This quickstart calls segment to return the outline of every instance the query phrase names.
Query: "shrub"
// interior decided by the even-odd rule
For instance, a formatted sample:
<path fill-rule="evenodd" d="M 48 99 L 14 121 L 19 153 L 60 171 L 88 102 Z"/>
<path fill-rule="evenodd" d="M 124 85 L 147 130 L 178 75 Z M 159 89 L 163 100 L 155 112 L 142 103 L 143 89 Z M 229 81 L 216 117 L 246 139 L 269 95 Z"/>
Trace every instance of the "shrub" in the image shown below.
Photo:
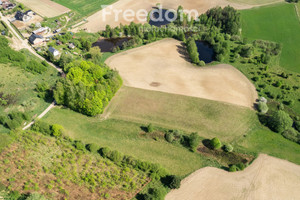
<path fill-rule="evenodd" d="M 31 129 L 37 132 L 43 133 L 43 134 L 47 135 L 51 135 L 52 131 L 51 132 L 51 127 L 48 123 L 41 121 L 37 121 L 32 125 Z"/>
<path fill-rule="evenodd" d="M 169 132 L 165 134 L 165 139 L 170 143 L 172 143 L 174 140 L 174 136 L 173 132 Z"/>
<path fill-rule="evenodd" d="M 172 175 L 170 177 L 170 182 L 168 186 L 168 187 L 172 189 L 176 189 L 180 188 L 181 182 L 181 180 L 178 176 Z"/>
<path fill-rule="evenodd" d="M 150 123 L 147 127 L 147 131 L 148 133 L 152 133 L 154 130 L 154 128 L 152 124 Z"/>
<path fill-rule="evenodd" d="M 123 155 L 119 152 L 115 150 L 116 151 L 112 151 L 108 156 L 109 159 L 116 163 L 120 163 L 123 159 Z"/>
<path fill-rule="evenodd" d="M 204 61 L 201 60 L 199 63 L 199 66 L 205 66 L 206 65 Z"/>
<path fill-rule="evenodd" d="M 53 124 L 51 127 L 52 132 L 52 136 L 56 137 L 60 137 L 63 133 L 64 129 L 63 126 L 57 124 Z"/>
<path fill-rule="evenodd" d="M 96 144 L 92 143 L 90 145 L 89 143 L 86 147 L 87 150 L 93 153 L 97 153 L 100 147 Z"/>
<path fill-rule="evenodd" d="M 108 147 L 104 147 L 100 149 L 100 152 L 101 156 L 107 158 L 105 157 L 109 157 L 108 156 L 111 151 Z"/>
<path fill-rule="evenodd" d="M 75 148 L 79 150 L 84 150 L 85 149 L 85 145 L 80 141 L 76 140 L 74 143 Z"/>
<path fill-rule="evenodd" d="M 282 133 L 282 136 L 289 140 L 293 141 L 294 142 L 300 143 L 300 133 L 294 129 L 292 128 L 290 128 L 286 130 Z"/>
<path fill-rule="evenodd" d="M 42 195 L 37 193 L 33 193 L 29 195 L 26 199 L 27 200 L 48 200 Z"/>
<path fill-rule="evenodd" d="M 246 164 L 240 163 L 235 166 L 238 168 L 239 172 L 240 171 L 244 170 L 246 166 L 244 165 Z"/>
<path fill-rule="evenodd" d="M 229 172 L 234 172 L 238 171 L 237 167 L 235 165 L 231 165 L 229 168 Z"/>
<path fill-rule="evenodd" d="M 211 146 L 213 149 L 217 149 L 221 148 L 222 145 L 220 140 L 216 137 L 212 139 L 211 142 Z"/>
<path fill-rule="evenodd" d="M 268 125 L 270 129 L 276 132 L 281 133 L 291 127 L 292 127 L 293 121 L 289 115 L 290 114 L 288 114 L 281 110 L 278 111 L 274 113 L 270 118 L 268 122 Z"/>
<path fill-rule="evenodd" d="M 264 102 L 259 102 L 258 105 L 258 111 L 263 114 L 266 114 L 267 113 L 269 108 L 268 107 L 266 103 Z"/>
<path fill-rule="evenodd" d="M 199 135 L 197 134 L 199 133 L 194 133 L 196 132 L 192 133 L 191 133 L 189 137 L 189 140 L 188 141 L 190 149 L 194 152 L 195 152 L 199 144 L 201 139 Z"/>
<path fill-rule="evenodd" d="M 164 198 L 167 193 L 168 192 L 164 189 L 166 188 L 161 187 L 159 188 L 151 188 L 149 189 L 147 194 L 144 195 L 144 200 L 164 200 Z"/>
<path fill-rule="evenodd" d="M 224 151 L 227 152 L 232 152 L 233 150 L 233 149 L 232 145 L 228 144 L 225 144 L 224 147 Z"/>

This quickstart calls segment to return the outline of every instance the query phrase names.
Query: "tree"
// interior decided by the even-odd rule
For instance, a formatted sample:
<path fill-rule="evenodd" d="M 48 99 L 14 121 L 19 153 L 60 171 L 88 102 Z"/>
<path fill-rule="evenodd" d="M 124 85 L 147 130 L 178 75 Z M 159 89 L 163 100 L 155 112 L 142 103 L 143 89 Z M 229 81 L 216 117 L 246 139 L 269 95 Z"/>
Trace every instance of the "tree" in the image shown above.
<path fill-rule="evenodd" d="M 170 181 L 169 185 L 168 185 L 170 189 L 179 189 L 181 184 L 181 180 L 178 176 L 172 175 L 169 177 Z"/>
<path fill-rule="evenodd" d="M 276 112 L 269 118 L 268 125 L 270 129 L 278 133 L 282 133 L 284 131 L 288 129 L 293 126 L 293 121 L 289 115 L 285 112 L 281 110 L 280 110 Z"/>
<path fill-rule="evenodd" d="M 216 137 L 211 140 L 211 145 L 212 149 L 220 149 L 222 145 L 220 140 Z"/>
<path fill-rule="evenodd" d="M 63 135 L 64 128 L 62 128 L 64 127 L 58 124 L 54 124 L 51 126 L 52 134 L 54 137 L 59 137 Z"/>
<path fill-rule="evenodd" d="M 267 103 L 263 102 L 259 102 L 258 105 L 258 111 L 263 114 L 266 114 L 267 113 L 269 108 L 268 109 Z"/>
<path fill-rule="evenodd" d="M 88 144 L 86 147 L 87 150 L 93 153 L 97 153 L 100 148 L 97 144 L 91 143 L 92 144 Z"/>
<path fill-rule="evenodd" d="M 201 139 L 199 135 L 197 134 L 199 133 L 194 133 L 196 132 L 192 133 L 191 133 L 189 137 L 189 142 L 188 140 L 190 148 L 194 153 L 197 149 L 197 148 L 199 145 Z"/>

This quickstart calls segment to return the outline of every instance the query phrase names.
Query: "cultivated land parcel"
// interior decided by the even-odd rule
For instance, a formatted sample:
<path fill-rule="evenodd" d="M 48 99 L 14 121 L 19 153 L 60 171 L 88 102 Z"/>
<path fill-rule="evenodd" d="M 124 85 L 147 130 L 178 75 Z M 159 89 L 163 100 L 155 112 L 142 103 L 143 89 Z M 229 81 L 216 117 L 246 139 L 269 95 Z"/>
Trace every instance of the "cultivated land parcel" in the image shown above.
<path fill-rule="evenodd" d="M 248 38 L 252 40 L 257 39 L 261 39 L 275 41 L 283 45 L 282 52 L 280 59 L 280 66 L 289 70 L 300 73 L 300 58 L 299 54 L 300 50 L 300 35 L 299 37 L 300 29 L 300 22 L 298 17 L 296 13 L 294 4 L 282 3 L 284 4 L 279 4 L 247 10 L 241 11 L 242 17 L 242 30 L 243 36 Z"/>

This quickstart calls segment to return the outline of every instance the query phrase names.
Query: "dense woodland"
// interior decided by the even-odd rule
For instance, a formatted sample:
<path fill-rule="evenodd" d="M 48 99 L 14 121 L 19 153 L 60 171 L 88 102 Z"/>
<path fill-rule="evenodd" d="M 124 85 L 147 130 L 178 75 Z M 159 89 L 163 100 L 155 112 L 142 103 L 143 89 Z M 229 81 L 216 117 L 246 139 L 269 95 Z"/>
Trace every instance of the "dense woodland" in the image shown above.
<path fill-rule="evenodd" d="M 54 90 L 54 97 L 57 103 L 64 105 L 74 110 L 79 112 L 90 116 L 94 116 L 103 112 L 103 110 L 113 96 L 120 87 L 122 83 L 122 81 L 118 73 L 103 64 L 101 65 L 97 65 L 89 61 L 75 61 L 65 66 L 64 70 L 66 74 L 66 78 L 58 81 Z"/>

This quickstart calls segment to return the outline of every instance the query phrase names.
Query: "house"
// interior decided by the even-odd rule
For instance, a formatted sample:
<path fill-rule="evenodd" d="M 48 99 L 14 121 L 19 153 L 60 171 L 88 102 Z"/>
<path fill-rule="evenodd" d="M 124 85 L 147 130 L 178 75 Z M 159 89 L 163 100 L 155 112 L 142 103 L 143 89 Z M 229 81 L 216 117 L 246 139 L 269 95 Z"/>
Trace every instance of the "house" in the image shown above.
<path fill-rule="evenodd" d="M 46 33 L 44 32 L 48 32 L 49 28 L 50 27 L 42 27 L 32 32 L 34 34 L 40 35 Z"/>
<path fill-rule="evenodd" d="M 74 49 L 75 47 L 74 43 L 69 43 L 68 48 L 70 49 Z"/>
<path fill-rule="evenodd" d="M 40 35 L 34 34 L 32 34 L 29 38 L 29 42 L 34 45 L 41 44 L 43 41 L 44 43 L 44 37 Z"/>
<path fill-rule="evenodd" d="M 60 54 L 59 51 L 52 47 L 49 47 L 48 51 L 55 57 L 59 55 Z"/>
<path fill-rule="evenodd" d="M 22 11 L 17 11 L 16 16 L 15 14 L 15 19 L 21 21 L 28 22 L 32 17 L 28 15 L 25 15 L 27 14 L 20 12 Z"/>
<path fill-rule="evenodd" d="M 32 16 L 35 14 L 32 10 L 27 10 L 29 11 L 24 12 L 25 15 Z"/>

